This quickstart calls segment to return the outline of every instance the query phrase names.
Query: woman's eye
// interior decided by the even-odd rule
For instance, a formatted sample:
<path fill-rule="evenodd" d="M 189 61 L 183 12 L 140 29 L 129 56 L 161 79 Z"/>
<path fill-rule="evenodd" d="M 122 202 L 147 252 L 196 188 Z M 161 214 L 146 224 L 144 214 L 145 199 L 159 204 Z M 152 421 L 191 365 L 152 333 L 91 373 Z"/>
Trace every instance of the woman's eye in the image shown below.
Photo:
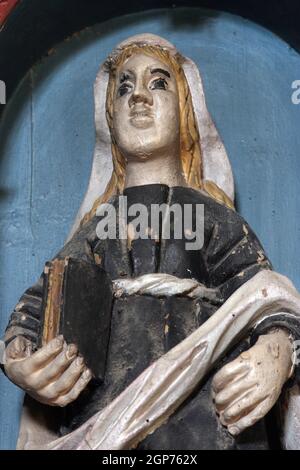
<path fill-rule="evenodd" d="M 157 78 L 159 79 L 154 80 L 151 84 L 150 88 L 153 90 L 154 89 L 161 89 L 165 90 L 167 87 L 167 82 L 166 80 L 162 78 Z"/>
<path fill-rule="evenodd" d="M 118 92 L 119 96 L 122 96 L 126 94 L 131 90 L 131 86 L 129 84 L 123 83 L 125 84 L 122 84 L 119 88 Z"/>

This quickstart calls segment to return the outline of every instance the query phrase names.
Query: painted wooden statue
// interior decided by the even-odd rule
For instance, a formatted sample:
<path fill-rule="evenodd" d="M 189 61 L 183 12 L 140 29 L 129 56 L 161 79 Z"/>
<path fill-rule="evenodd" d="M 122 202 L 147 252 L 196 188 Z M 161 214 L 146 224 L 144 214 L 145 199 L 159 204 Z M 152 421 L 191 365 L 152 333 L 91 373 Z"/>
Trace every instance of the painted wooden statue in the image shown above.
<path fill-rule="evenodd" d="M 118 46 L 100 69 L 95 86 L 95 95 L 97 142 L 89 186 L 68 241 L 55 258 L 64 259 L 69 257 L 102 267 L 112 281 L 115 291 L 103 382 L 95 381 L 76 344 L 68 344 L 61 335 L 42 347 L 37 348 L 41 325 L 41 304 L 45 287 L 43 277 L 22 296 L 12 315 L 6 331 L 4 367 L 7 376 L 27 392 L 18 448 L 79 449 L 211 449 L 270 448 L 281 434 L 273 413 L 268 413 L 278 401 L 284 387 L 295 382 L 296 370 L 293 360 L 293 343 L 300 335 L 300 296 L 288 279 L 274 272 L 261 244 L 249 226 L 235 210 L 233 178 L 225 149 L 207 110 L 199 71 L 191 60 L 180 55 L 171 43 L 156 36 L 145 34 L 128 39 Z M 105 221 L 108 205 L 120 214 L 120 196 L 126 197 L 129 217 L 125 237 L 121 237 L 120 218 L 117 223 L 117 237 L 101 236 L 98 224 Z M 162 205 L 166 210 L 155 230 L 149 221 L 142 237 L 130 211 L 134 204 L 142 204 L 148 215 L 154 205 Z M 174 235 L 175 217 L 171 223 L 170 237 L 163 237 L 170 207 L 184 210 L 187 205 L 192 208 L 192 216 L 179 237 Z M 199 227 L 196 206 L 202 208 L 203 222 Z M 99 336 L 97 340 L 104 348 L 105 341 Z"/>

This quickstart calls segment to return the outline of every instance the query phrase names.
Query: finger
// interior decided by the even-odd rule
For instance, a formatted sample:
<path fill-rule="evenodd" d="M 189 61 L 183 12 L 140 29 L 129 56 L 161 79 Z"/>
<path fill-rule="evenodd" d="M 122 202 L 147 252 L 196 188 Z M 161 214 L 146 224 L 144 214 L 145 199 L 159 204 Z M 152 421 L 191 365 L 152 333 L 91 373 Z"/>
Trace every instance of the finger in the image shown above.
<path fill-rule="evenodd" d="M 36 352 L 30 357 L 24 360 L 22 365 L 23 369 L 26 374 L 30 374 L 43 367 L 53 360 L 62 350 L 64 346 L 64 341 L 62 336 L 59 336 L 51 341 L 46 345 Z"/>
<path fill-rule="evenodd" d="M 78 352 L 78 348 L 73 344 L 67 345 L 65 344 L 62 351 L 46 366 L 30 376 L 28 380 L 28 384 L 30 378 L 30 383 L 32 387 L 36 390 L 42 389 L 54 381 L 55 379 L 60 377 L 69 366 L 75 358 Z"/>
<path fill-rule="evenodd" d="M 247 374 L 250 369 L 249 365 L 240 357 L 235 360 L 231 362 L 224 366 L 221 370 L 217 372 L 213 379 L 212 384 L 213 391 L 217 394 L 219 392 L 230 382 L 235 379 L 239 379 Z"/>
<path fill-rule="evenodd" d="M 264 417 L 273 406 L 267 396 L 257 407 L 256 407 L 248 414 L 230 426 L 228 428 L 229 433 L 235 436 L 241 433 L 242 431 L 251 426 Z"/>
<path fill-rule="evenodd" d="M 17 336 L 16 338 L 9 343 L 5 351 L 7 361 L 8 360 L 21 360 L 31 355 L 32 349 L 32 342 L 26 338 L 22 336 Z"/>
<path fill-rule="evenodd" d="M 232 405 L 225 409 L 223 413 L 221 413 L 220 418 L 221 424 L 228 425 L 232 424 L 248 414 L 256 407 L 267 398 L 266 396 L 258 397 L 254 392 L 257 388 L 253 386 L 253 389 L 246 393 L 242 398 L 238 400 Z"/>
<path fill-rule="evenodd" d="M 63 407 L 74 401 L 80 394 L 84 389 L 92 378 L 92 374 L 90 370 L 86 369 L 82 374 L 79 379 L 74 386 L 71 391 L 66 394 L 59 397 L 53 404 L 57 406 Z"/>
<path fill-rule="evenodd" d="M 233 382 L 232 382 L 217 394 L 215 395 L 214 400 L 217 411 L 221 411 L 225 408 L 232 404 L 246 392 L 250 391 L 256 384 L 252 382 L 250 382 L 244 378 Z"/>
<path fill-rule="evenodd" d="M 85 368 L 83 358 L 77 357 L 71 364 L 66 371 L 62 374 L 60 378 L 52 383 L 47 385 L 45 388 L 41 389 L 38 393 L 45 398 L 53 400 L 57 398 L 61 395 L 68 393 L 73 387 L 78 380 L 82 373 Z"/>

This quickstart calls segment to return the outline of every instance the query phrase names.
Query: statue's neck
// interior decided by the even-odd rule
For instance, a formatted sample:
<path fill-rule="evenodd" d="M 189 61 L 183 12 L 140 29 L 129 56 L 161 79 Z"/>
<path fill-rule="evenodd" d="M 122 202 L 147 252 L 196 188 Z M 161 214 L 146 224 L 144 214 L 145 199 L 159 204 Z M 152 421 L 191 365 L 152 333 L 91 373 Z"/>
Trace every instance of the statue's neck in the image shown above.
<path fill-rule="evenodd" d="M 161 157 L 137 160 L 128 160 L 126 167 L 126 171 L 125 188 L 150 184 L 164 184 L 170 186 L 187 186 L 181 165 L 180 159 L 176 158 L 172 155 L 168 156 L 165 155 Z"/>

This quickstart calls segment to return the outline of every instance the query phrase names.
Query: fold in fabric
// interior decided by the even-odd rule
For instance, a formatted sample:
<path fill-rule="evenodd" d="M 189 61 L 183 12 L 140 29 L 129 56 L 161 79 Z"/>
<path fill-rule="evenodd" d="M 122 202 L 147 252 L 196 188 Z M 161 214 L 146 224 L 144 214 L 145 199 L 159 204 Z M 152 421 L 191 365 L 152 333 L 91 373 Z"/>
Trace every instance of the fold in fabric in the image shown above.
<path fill-rule="evenodd" d="M 275 312 L 285 312 L 300 321 L 300 295 L 291 282 L 286 277 L 271 271 L 261 271 L 244 284 L 199 328 L 183 341 L 151 365 L 112 402 L 75 431 L 46 445 L 43 449 L 113 450 L 134 448 L 148 435 L 166 421 L 169 417 L 197 386 L 201 380 L 227 350 L 249 332 L 260 321 Z M 31 442 L 32 449 L 35 442 Z"/>

